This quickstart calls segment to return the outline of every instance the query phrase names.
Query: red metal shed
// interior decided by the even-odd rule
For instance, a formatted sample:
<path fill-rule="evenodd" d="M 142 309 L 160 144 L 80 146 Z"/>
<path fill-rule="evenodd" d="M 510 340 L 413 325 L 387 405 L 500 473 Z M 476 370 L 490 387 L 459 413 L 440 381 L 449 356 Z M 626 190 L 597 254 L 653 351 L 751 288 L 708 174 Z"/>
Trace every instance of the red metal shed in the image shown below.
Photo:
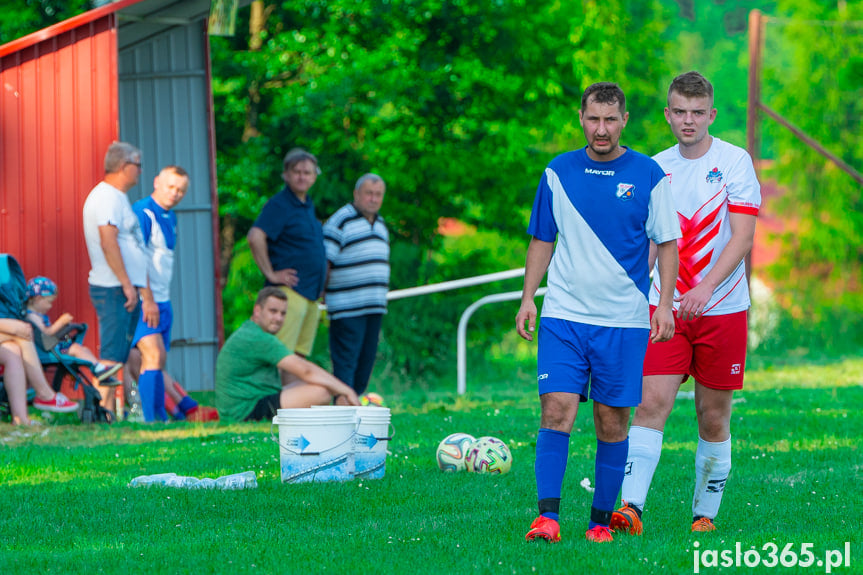
<path fill-rule="evenodd" d="M 171 297 L 185 297 L 173 331 L 177 350 L 172 350 L 168 366 L 189 389 L 213 389 L 215 359 L 222 330 L 217 258 L 218 229 L 209 52 L 206 29 L 210 0 L 121 0 L 90 11 L 0 47 L 0 252 L 15 255 L 28 278 L 41 274 L 54 279 L 60 289 L 55 312 L 68 311 L 91 326 L 86 344 L 97 347 L 96 316 L 89 299 L 87 277 L 90 266 L 82 229 L 82 206 L 91 188 L 102 179 L 104 154 L 112 140 L 126 140 L 142 149 L 144 169 L 139 185 L 129 192 L 131 202 L 152 192 L 150 183 L 161 165 L 178 162 L 190 171 L 193 186 L 178 210 L 179 223 L 178 264 Z"/>

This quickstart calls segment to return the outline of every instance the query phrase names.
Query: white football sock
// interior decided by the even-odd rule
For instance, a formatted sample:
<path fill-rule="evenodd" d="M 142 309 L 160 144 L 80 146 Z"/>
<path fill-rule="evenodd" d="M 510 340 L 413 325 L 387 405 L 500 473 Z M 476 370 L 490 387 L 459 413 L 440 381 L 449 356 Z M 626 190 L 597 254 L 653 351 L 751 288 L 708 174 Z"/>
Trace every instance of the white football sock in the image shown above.
<path fill-rule="evenodd" d="M 692 507 L 693 516 L 701 516 L 713 519 L 718 513 L 724 490 L 731 468 L 731 438 L 721 442 L 708 442 L 699 437 L 699 441 L 695 458 L 696 481 Z"/>
<path fill-rule="evenodd" d="M 646 498 L 655 470 L 660 458 L 663 438 L 663 432 L 658 430 L 639 426 L 632 426 L 629 431 L 629 447 L 621 493 L 621 499 L 643 510 Z"/>

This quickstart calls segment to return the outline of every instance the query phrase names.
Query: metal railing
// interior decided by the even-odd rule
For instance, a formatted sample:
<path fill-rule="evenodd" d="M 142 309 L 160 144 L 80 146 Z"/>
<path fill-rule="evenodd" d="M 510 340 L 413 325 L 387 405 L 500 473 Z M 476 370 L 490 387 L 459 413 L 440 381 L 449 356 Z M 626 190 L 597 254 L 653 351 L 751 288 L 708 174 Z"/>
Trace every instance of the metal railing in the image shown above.
<path fill-rule="evenodd" d="M 502 272 L 498 272 L 432 284 L 397 290 L 389 291 L 386 298 L 390 301 L 424 295 L 490 283 L 524 276 L 525 268 L 519 268 Z M 521 298 L 522 290 L 488 295 L 481 298 L 465 309 L 460 318 L 457 334 L 457 395 L 463 395 L 466 391 L 466 372 L 467 368 L 466 351 L 466 341 L 467 325 L 470 318 L 476 310 L 486 304 L 517 300 Z M 535 295 L 539 297 L 546 293 L 547 288 L 543 287 L 538 289 Z M 326 310 L 326 305 L 320 302 L 319 307 Z"/>
<path fill-rule="evenodd" d="M 387 295 L 388 300 L 393 300 L 422 295 L 447 291 L 464 287 L 468 287 L 492 282 L 520 277 L 524 275 L 525 268 L 519 268 L 507 271 L 499 272 L 433 284 L 391 291 Z"/>
<path fill-rule="evenodd" d="M 481 298 L 469 306 L 463 313 L 459 321 L 457 337 L 457 395 L 463 395 L 466 391 L 466 373 L 467 369 L 466 348 L 466 341 L 467 325 L 470 318 L 477 309 L 485 304 L 507 301 L 519 300 L 522 295 L 522 290 L 488 295 Z M 543 287 L 537 290 L 535 296 L 543 296 L 546 292 L 548 288 Z"/>
<path fill-rule="evenodd" d="M 386 297 L 390 301 L 410 297 L 435 293 L 500 281 L 524 276 L 525 268 L 520 268 L 511 270 L 416 287 L 390 291 Z M 471 317 L 477 309 L 487 304 L 521 299 L 522 290 L 488 295 L 481 298 L 465 309 L 460 318 L 457 334 L 457 395 L 463 395 L 466 391 L 466 373 L 467 369 L 466 346 L 467 325 Z M 541 288 L 537 290 L 536 296 L 541 296 L 545 294 L 547 288 Z"/>

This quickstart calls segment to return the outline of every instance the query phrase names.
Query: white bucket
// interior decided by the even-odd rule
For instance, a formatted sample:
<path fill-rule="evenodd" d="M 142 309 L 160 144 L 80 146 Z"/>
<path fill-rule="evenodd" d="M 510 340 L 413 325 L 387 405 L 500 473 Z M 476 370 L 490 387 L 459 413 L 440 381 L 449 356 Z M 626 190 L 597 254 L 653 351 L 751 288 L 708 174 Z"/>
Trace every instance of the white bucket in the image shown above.
<path fill-rule="evenodd" d="M 352 412 L 339 410 L 335 411 L 315 410 L 300 408 L 278 410 L 273 422 L 279 429 L 280 467 L 282 481 L 288 483 L 338 481 L 344 481 L 353 479 L 355 466 L 353 448 L 353 442 L 357 429 L 356 415 Z"/>
<path fill-rule="evenodd" d="M 363 406 L 356 408 L 359 425 L 354 440 L 355 472 L 356 477 L 371 479 L 379 479 L 384 477 L 388 443 L 392 436 L 390 429 L 390 409 L 374 406 Z"/>
<path fill-rule="evenodd" d="M 358 427 L 353 443 L 353 449 L 355 469 L 354 473 L 356 477 L 367 479 L 378 479 L 384 477 L 388 443 L 392 436 L 390 429 L 391 415 L 389 409 L 376 406 L 312 406 L 316 410 L 338 412 L 351 412 L 355 414 Z"/>

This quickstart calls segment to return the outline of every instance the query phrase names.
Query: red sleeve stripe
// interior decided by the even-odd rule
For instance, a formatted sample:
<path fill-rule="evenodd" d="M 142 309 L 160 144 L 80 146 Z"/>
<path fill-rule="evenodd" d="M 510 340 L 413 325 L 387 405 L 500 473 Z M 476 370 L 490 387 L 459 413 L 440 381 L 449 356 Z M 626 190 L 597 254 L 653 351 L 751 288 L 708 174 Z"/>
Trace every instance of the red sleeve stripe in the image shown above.
<path fill-rule="evenodd" d="M 759 212 L 759 206 L 743 205 L 739 205 L 729 204 L 728 208 L 729 212 L 746 214 L 750 215 L 757 216 Z"/>

